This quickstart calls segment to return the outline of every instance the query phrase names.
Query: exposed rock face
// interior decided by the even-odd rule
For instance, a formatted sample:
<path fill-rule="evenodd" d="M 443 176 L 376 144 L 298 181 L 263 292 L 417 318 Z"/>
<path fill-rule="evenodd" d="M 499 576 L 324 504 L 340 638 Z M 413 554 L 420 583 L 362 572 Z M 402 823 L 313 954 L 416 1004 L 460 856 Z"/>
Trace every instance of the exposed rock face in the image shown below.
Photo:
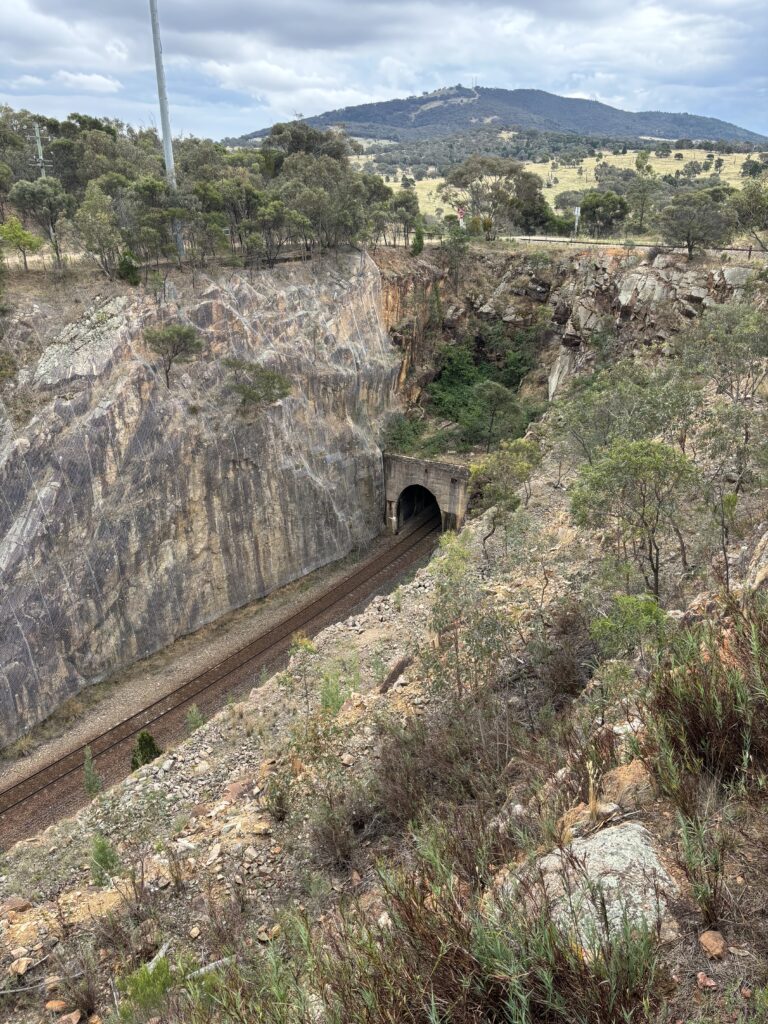
<path fill-rule="evenodd" d="M 245 277 L 198 281 L 197 294 L 173 294 L 162 308 L 137 291 L 107 299 L 65 327 L 32 369 L 23 371 L 39 409 L 24 429 L 14 429 L 0 402 L 0 743 L 13 739 L 75 692 L 227 612 L 364 544 L 383 527 L 382 455 L 376 443 L 379 419 L 396 404 L 395 388 L 399 363 L 383 325 L 381 278 L 373 262 L 353 257 Z M 292 381 L 292 395 L 254 414 L 244 416 L 222 360 L 233 355 L 280 371 Z M 192 322 L 200 329 L 205 345 L 201 359 L 174 367 L 168 391 L 156 357 L 142 344 L 143 329 L 161 320 Z"/>
<path fill-rule="evenodd" d="M 739 295 L 756 269 L 749 266 L 712 266 L 704 262 L 691 263 L 678 254 L 662 253 L 651 260 L 622 250 L 607 250 L 562 256 L 529 249 L 505 257 L 493 253 L 478 261 L 467 289 L 465 308 L 481 318 L 497 317 L 516 327 L 530 326 L 542 316 L 551 321 L 551 336 L 548 394 L 552 399 L 567 378 L 590 357 L 590 344 L 601 333 L 615 335 L 623 347 L 658 345 L 662 350 L 671 337 L 708 306 Z"/>

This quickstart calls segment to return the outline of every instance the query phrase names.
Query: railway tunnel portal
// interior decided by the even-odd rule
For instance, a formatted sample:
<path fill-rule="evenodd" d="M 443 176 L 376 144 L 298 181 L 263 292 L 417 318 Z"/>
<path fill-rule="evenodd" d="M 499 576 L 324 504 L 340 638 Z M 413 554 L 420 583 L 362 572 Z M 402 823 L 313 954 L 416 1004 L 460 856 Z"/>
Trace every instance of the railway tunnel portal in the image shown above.
<path fill-rule="evenodd" d="M 467 509 L 469 471 L 468 467 L 456 464 L 420 459 L 406 456 L 386 454 L 384 460 L 387 529 L 390 534 L 397 534 L 407 520 L 424 511 L 432 504 L 440 512 L 442 530 L 457 529 L 462 525 Z"/>

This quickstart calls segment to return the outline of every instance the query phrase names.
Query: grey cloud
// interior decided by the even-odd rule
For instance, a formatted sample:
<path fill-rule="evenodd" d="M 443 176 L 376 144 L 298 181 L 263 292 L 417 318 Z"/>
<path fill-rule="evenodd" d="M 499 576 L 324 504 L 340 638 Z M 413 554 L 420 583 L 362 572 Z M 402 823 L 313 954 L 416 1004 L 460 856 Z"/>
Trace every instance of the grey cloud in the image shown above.
<path fill-rule="evenodd" d="M 307 115 L 339 106 L 417 92 L 479 75 L 481 85 L 540 87 L 555 92 L 585 94 L 632 109 L 682 109 L 722 117 L 768 132 L 766 54 L 768 47 L 768 4 L 761 0 L 391 0 L 285 0 L 269 3 L 244 0 L 159 0 L 169 78 L 177 128 L 216 135 L 251 130 L 301 109 Z M 36 93 L 54 95 L 51 87 L 11 84 L 25 74 L 51 83 L 58 72 L 119 80 L 125 87 L 111 95 L 85 97 L 83 109 L 130 118 L 153 111 L 152 59 L 146 0 L 9 0 L 15 9 L 0 8 L 0 101 L 23 90 L 31 107 Z"/>

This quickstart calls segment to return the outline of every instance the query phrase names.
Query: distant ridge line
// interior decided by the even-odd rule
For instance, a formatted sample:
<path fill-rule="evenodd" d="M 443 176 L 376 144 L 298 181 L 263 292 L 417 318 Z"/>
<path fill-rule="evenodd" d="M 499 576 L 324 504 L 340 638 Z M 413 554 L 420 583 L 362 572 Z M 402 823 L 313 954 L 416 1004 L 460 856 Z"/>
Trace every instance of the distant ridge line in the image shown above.
<path fill-rule="evenodd" d="M 768 138 L 750 130 L 716 118 L 692 114 L 657 111 L 628 112 L 594 100 L 560 96 L 538 89 L 507 89 L 456 85 L 420 95 L 342 108 L 303 119 L 315 127 L 343 126 L 351 136 L 409 141 L 464 133 L 487 127 L 527 129 L 628 140 L 649 139 L 752 143 L 768 143 Z M 268 128 L 224 142 L 235 145 L 245 145 L 267 134 Z"/>

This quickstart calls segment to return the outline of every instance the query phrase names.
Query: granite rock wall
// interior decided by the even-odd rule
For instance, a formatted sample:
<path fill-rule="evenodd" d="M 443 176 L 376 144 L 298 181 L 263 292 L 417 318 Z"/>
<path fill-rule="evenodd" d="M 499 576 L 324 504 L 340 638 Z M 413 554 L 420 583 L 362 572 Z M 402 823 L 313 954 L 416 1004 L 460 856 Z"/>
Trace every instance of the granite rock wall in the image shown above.
<path fill-rule="evenodd" d="M 11 385 L 32 396 L 35 413 L 23 427 L 0 400 L 0 744 L 14 739 L 72 695 L 206 623 L 364 545 L 383 529 L 383 461 L 377 441 L 381 419 L 397 405 L 396 384 L 400 361 L 386 332 L 381 276 L 371 259 L 351 256 L 250 275 L 238 272 L 171 282 L 164 299 L 131 288 L 99 300 L 65 326 Z M 224 361 L 231 356 L 277 370 L 291 381 L 291 395 L 254 413 L 242 410 Z M 173 367 L 169 391 L 156 355 L 143 344 L 144 329 L 166 321 L 196 324 L 205 345 L 199 358 Z M 14 347 L 13 322 L 6 341 Z"/>

